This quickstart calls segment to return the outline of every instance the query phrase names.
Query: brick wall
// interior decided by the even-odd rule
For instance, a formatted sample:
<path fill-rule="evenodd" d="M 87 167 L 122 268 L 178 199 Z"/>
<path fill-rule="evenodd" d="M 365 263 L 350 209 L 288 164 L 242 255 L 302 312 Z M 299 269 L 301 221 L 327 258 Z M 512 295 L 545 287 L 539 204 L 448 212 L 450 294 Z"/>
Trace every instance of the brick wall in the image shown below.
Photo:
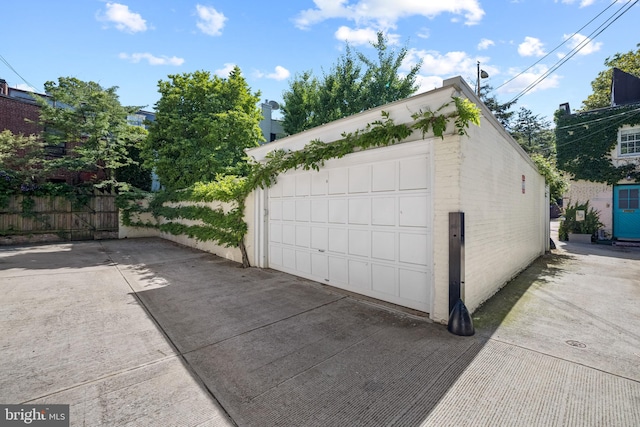
<path fill-rule="evenodd" d="M 39 133 L 43 129 L 35 123 L 29 123 L 26 119 L 36 122 L 39 118 L 39 113 L 40 107 L 33 103 L 26 101 L 12 98 L 5 96 L 0 96 L 0 130 L 9 130 L 15 134 L 22 134 L 27 135 Z"/>

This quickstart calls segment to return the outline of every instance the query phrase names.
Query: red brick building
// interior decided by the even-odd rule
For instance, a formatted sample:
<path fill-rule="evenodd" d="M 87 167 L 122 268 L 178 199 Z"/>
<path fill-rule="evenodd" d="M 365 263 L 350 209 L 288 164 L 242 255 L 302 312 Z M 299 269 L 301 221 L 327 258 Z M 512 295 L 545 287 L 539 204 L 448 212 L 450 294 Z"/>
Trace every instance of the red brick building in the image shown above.
<path fill-rule="evenodd" d="M 43 127 L 38 124 L 40 111 L 40 107 L 35 101 L 32 92 L 10 87 L 4 79 L 0 79 L 0 131 L 9 130 L 14 134 L 32 135 L 33 134 L 38 135 L 43 131 Z M 92 172 L 59 170 L 49 177 L 47 181 L 56 182 L 65 182 L 71 185 L 86 181 L 90 181 L 97 177 Z M 48 158 L 59 158 L 67 155 L 76 144 L 71 142 L 67 142 L 59 146 L 49 146 L 45 147 Z"/>

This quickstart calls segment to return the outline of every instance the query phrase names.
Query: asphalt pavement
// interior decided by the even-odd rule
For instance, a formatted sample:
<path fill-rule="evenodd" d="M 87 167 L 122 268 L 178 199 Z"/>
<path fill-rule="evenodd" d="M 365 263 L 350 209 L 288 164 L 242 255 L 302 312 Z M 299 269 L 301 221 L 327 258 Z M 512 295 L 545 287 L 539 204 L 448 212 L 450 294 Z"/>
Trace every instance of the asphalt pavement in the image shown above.
<path fill-rule="evenodd" d="M 418 314 L 349 295 L 329 287 L 268 269 L 242 269 L 235 263 L 157 238 L 147 238 L 8 247 L 0 247 L 0 404 L 69 404 L 71 426 L 636 426 L 640 425 L 640 248 L 556 243 L 559 247 L 536 261 L 473 314 L 475 336 L 459 337 Z"/>

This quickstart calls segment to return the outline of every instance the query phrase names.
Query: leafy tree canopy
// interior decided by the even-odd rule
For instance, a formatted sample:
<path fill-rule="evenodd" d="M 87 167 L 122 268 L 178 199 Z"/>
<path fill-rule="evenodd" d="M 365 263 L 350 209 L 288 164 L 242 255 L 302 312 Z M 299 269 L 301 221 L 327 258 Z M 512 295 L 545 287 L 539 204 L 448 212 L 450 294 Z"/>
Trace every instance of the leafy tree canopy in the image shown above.
<path fill-rule="evenodd" d="M 640 44 L 637 44 L 639 48 L 635 51 L 630 51 L 626 53 L 617 53 L 611 57 L 607 58 L 604 63 L 607 69 L 600 72 L 597 76 L 591 83 L 593 93 L 587 97 L 587 99 L 583 101 L 581 110 L 586 111 L 611 106 L 611 84 L 613 68 L 617 68 L 623 71 L 640 77 Z"/>
<path fill-rule="evenodd" d="M 116 184 L 114 171 L 122 167 L 136 163 L 131 159 L 128 148 L 139 140 L 135 127 L 127 124 L 127 116 L 137 111 L 140 107 L 126 107 L 121 105 L 117 94 L 117 87 L 105 88 L 94 82 L 85 82 L 73 77 L 59 77 L 58 82 L 48 81 L 44 86 L 49 99 L 35 98 L 40 106 L 40 121 L 44 128 L 43 137 L 45 145 L 54 146 L 64 145 L 73 146 L 71 154 L 56 161 L 56 166 L 70 170 L 102 170 L 104 178 L 103 184 Z"/>
<path fill-rule="evenodd" d="M 513 101 L 505 103 L 500 103 L 495 95 L 489 96 L 493 89 L 490 85 L 485 85 L 480 87 L 480 97 L 483 102 L 507 131 L 509 131 L 511 127 L 511 122 L 515 112 L 510 110 L 517 101 Z"/>
<path fill-rule="evenodd" d="M 422 62 L 413 65 L 406 75 L 400 75 L 399 70 L 408 53 L 406 46 L 397 52 L 388 47 L 387 40 L 382 32 L 377 32 L 377 42 L 371 44 L 377 52 L 376 59 L 371 59 L 362 52 L 354 52 L 348 44 L 345 53 L 339 57 L 335 65 L 320 78 L 315 77 L 310 70 L 298 75 L 290 82 L 290 88 L 283 93 L 283 127 L 286 133 L 292 134 L 345 117 L 410 96 L 417 90 L 415 81 Z"/>
<path fill-rule="evenodd" d="M 517 112 L 517 116 L 512 122 L 510 132 L 513 137 L 525 150 L 528 154 L 540 154 L 546 157 L 552 157 L 555 153 L 555 135 L 551 126 L 551 122 L 532 112 L 531 110 L 521 107 Z"/>
<path fill-rule="evenodd" d="M 169 80 L 159 82 L 160 99 L 156 105 L 156 118 L 150 127 L 144 150 L 148 165 L 154 168 L 162 184 L 171 189 L 185 188 L 197 182 L 214 181 L 217 175 L 245 175 L 248 170 L 244 149 L 258 145 L 263 139 L 259 124 L 262 116 L 257 106 L 260 94 L 251 92 L 239 68 L 235 67 L 226 79 L 203 71 L 168 76 Z"/>

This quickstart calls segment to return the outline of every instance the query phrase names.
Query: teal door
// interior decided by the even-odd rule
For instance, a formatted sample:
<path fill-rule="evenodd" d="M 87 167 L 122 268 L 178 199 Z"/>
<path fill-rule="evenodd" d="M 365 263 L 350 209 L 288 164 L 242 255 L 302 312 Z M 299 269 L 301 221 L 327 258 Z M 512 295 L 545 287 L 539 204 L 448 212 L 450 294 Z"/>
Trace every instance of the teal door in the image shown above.
<path fill-rule="evenodd" d="M 614 206 L 613 217 L 614 237 L 621 239 L 640 239 L 640 185 L 621 185 L 614 187 Z"/>

